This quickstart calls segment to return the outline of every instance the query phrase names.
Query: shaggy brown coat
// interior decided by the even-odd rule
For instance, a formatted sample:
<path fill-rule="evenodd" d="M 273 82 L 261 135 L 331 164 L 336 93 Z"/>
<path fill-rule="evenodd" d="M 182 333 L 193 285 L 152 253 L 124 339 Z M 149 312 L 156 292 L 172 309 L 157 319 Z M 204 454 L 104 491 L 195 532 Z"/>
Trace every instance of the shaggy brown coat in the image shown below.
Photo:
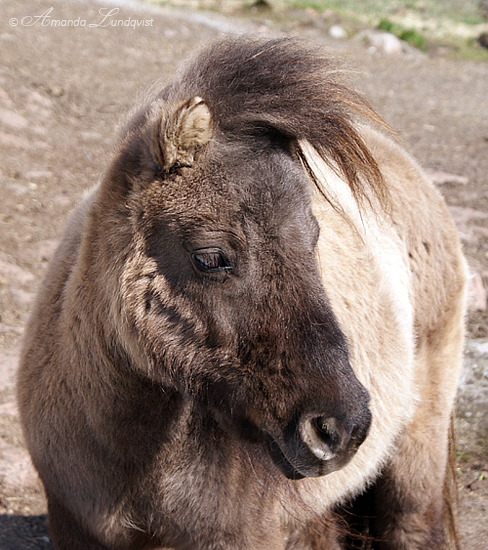
<path fill-rule="evenodd" d="M 26 442 L 47 493 L 51 535 L 57 550 L 120 550 L 158 548 L 185 550 L 284 550 L 370 548 L 385 550 L 443 549 L 455 544 L 451 503 L 444 498 L 452 481 L 447 464 L 451 415 L 461 361 L 466 273 L 457 232 L 441 197 L 411 157 L 388 135 L 358 122 L 368 120 L 386 127 L 362 98 L 342 84 L 332 62 L 315 48 L 287 39 L 238 39 L 219 40 L 184 67 L 172 83 L 157 91 L 131 117 L 103 180 L 73 215 L 43 283 L 26 334 L 17 387 Z"/>

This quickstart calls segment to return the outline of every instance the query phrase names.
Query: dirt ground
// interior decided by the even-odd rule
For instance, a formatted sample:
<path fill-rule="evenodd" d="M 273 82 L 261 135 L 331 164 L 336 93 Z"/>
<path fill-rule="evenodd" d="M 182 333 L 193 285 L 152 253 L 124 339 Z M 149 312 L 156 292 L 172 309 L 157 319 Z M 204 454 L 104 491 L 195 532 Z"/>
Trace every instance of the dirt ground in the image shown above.
<path fill-rule="evenodd" d="M 472 304 L 468 321 L 469 338 L 477 343 L 488 336 L 488 314 L 485 309 L 488 274 L 488 64 L 452 60 L 441 52 L 429 56 L 412 50 L 392 56 L 358 39 L 332 39 L 328 33 L 329 22 L 309 11 L 296 12 L 291 20 L 275 23 L 263 16 L 249 19 L 227 18 L 211 12 L 175 11 L 118 4 L 119 12 L 110 12 L 114 5 L 46 0 L 27 3 L 14 0 L 3 0 L 0 24 L 0 480 L 0 550 L 51 549 L 45 521 L 45 500 L 21 440 L 14 395 L 15 372 L 23 327 L 39 281 L 52 254 L 68 213 L 103 173 L 121 120 L 134 100 L 157 78 L 169 78 L 181 60 L 203 43 L 222 33 L 246 31 L 300 35 L 327 45 L 352 70 L 350 83 L 363 92 L 403 138 L 406 144 L 438 184 L 459 227 L 472 273 Z M 488 444 L 482 442 L 475 450 L 462 444 L 459 461 L 460 512 L 463 547 L 467 550 L 486 550 L 488 546 Z M 104 26 L 110 20 L 130 21 L 126 26 Z M 79 22 L 71 26 L 53 26 L 52 20 Z"/>

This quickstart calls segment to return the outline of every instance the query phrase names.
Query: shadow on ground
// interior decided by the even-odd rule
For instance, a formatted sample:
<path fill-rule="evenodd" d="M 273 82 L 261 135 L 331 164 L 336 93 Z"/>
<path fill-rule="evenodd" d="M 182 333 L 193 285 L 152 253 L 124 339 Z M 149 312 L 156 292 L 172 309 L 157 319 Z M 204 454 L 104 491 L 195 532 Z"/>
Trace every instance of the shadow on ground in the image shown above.
<path fill-rule="evenodd" d="M 0 550 L 54 550 L 50 543 L 48 532 L 46 515 L 29 516 L 11 515 L 0 515 Z"/>

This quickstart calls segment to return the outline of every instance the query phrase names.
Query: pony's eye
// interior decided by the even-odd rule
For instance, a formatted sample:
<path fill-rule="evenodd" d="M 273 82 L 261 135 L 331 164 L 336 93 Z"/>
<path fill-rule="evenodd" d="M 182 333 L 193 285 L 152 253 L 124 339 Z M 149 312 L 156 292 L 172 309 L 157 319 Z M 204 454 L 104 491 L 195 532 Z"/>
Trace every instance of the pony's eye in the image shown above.
<path fill-rule="evenodd" d="M 227 271 L 232 269 L 232 265 L 230 261 L 226 256 L 222 250 L 214 248 L 210 248 L 206 249 L 200 249 L 193 252 L 191 256 L 193 263 L 197 269 L 205 273 L 212 273 L 226 270 Z"/>

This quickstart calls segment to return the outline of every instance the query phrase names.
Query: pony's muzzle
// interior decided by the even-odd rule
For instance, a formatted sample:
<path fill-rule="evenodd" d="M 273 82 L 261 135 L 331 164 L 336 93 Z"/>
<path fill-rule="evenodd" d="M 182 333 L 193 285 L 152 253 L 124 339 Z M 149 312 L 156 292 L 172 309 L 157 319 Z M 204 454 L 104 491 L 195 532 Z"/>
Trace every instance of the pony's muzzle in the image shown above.
<path fill-rule="evenodd" d="M 347 423 L 339 418 L 333 416 L 306 414 L 300 417 L 297 422 L 292 422 L 285 430 L 282 437 L 269 440 L 269 446 L 272 458 L 289 479 L 300 479 L 304 477 L 314 477 L 326 475 L 344 467 L 349 463 L 368 434 L 371 422 L 371 414 L 368 408 L 365 408 L 357 421 Z"/>

